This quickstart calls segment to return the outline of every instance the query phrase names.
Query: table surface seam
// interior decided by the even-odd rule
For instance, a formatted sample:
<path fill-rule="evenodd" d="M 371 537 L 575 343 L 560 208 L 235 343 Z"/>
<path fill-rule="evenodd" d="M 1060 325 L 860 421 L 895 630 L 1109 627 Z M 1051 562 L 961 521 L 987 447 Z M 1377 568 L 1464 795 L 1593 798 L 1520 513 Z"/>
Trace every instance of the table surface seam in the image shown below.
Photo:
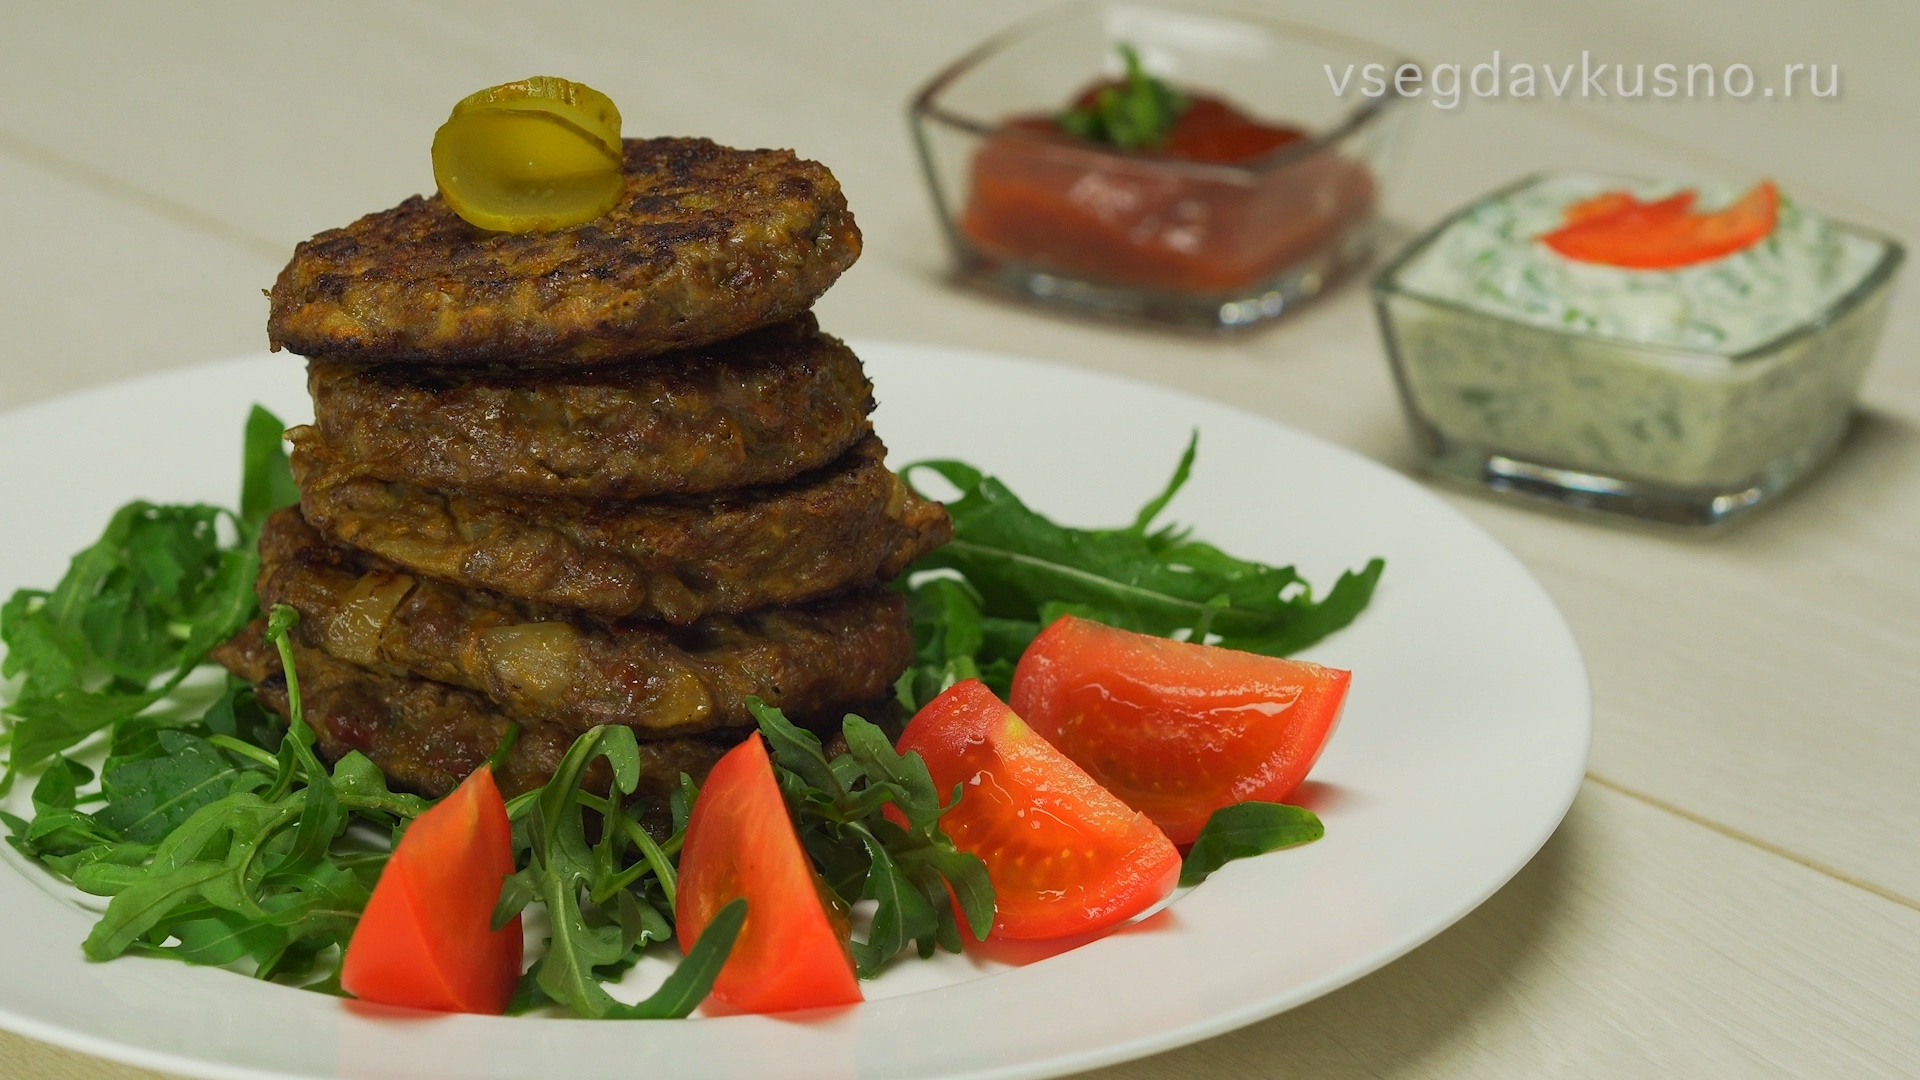
<path fill-rule="evenodd" d="M 1846 885 L 1869 893 L 1916 911 L 1920 911 L 1920 901 L 1872 881 L 1847 872 L 1832 865 L 1682 807 L 1666 800 L 1589 771 L 1585 779 L 1599 786 L 1712 831 L 1724 837 L 1794 863 Z"/>
<path fill-rule="evenodd" d="M 287 245 L 144 188 L 136 184 L 68 157 L 0 128 L 0 152 L 74 183 L 95 193 L 155 215 L 171 224 L 186 228 L 238 248 L 253 256 L 268 258 L 278 264 L 290 255 Z"/>

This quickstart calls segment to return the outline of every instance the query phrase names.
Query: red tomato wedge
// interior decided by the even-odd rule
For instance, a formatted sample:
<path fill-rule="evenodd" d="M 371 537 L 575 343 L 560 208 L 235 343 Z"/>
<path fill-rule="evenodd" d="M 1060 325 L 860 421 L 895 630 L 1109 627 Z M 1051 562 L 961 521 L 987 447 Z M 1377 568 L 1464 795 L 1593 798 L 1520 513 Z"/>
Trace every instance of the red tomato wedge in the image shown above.
<path fill-rule="evenodd" d="M 520 917 L 496 932 L 490 926 L 504 878 L 514 872 L 510 825 L 503 800 L 490 769 L 484 766 L 412 823 L 389 859 L 346 950 L 341 969 L 341 986 L 364 1001 L 438 1011 L 498 1014 L 505 1010 L 521 972 L 523 943 Z"/>
<path fill-rule="evenodd" d="M 1247 800 L 1284 801 L 1304 780 L 1338 721 L 1351 673 L 1319 665 L 1134 633 L 1066 615 L 1044 630 L 1027 649 L 1016 668 L 1011 695 L 1014 707 L 1038 732 L 1127 805 L 1148 815 L 1175 844 L 1191 844 L 1215 809 Z"/>
<path fill-rule="evenodd" d="M 1562 256 L 1580 261 L 1633 269 L 1672 269 L 1723 257 L 1762 241 L 1775 229 L 1779 194 L 1771 181 L 1764 181 L 1726 208 L 1710 213 L 1692 212 L 1693 192 L 1686 192 L 1651 203 L 1641 203 L 1624 193 L 1611 192 L 1569 207 L 1564 226 L 1539 238 Z"/>
<path fill-rule="evenodd" d="M 983 859 L 995 889 L 996 913 L 991 937 L 1014 939 L 1044 939 L 1097 931 L 1127 920 L 1170 894 L 1178 880 L 1181 858 L 1171 842 L 1144 816 L 1128 808 L 1042 738 L 977 679 L 952 686 L 920 710 L 904 731 L 897 749 L 920 752 L 942 793 L 963 784 L 961 801 L 940 820 L 957 847 Z"/>
<path fill-rule="evenodd" d="M 711 992 L 711 998 L 742 1012 L 764 1013 L 855 1004 L 863 999 L 848 944 L 848 926 L 836 913 L 799 840 L 762 739 L 756 734 L 728 753 L 713 768 L 692 807 L 679 866 L 676 933 L 684 951 L 692 947 L 713 917 L 734 898 L 747 898 L 747 919 Z"/>

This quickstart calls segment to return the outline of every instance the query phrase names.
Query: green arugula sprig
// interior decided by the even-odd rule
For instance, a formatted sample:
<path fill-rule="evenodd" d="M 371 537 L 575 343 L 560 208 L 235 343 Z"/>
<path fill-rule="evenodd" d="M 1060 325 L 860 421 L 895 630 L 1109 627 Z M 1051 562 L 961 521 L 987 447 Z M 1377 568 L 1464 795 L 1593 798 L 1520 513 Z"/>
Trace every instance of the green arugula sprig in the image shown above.
<path fill-rule="evenodd" d="M 337 974 L 320 970 L 345 947 L 403 825 L 430 805 L 416 796 L 390 791 L 379 769 L 357 751 L 346 754 L 329 773 L 314 753 L 287 634 L 298 615 L 280 605 L 269 616 L 268 635 L 282 654 L 291 720 L 274 755 L 202 721 L 164 728 L 142 718 L 118 727 L 99 794 L 82 795 L 93 774 L 84 765 L 56 755 L 35 787 L 33 822 L 2 814 L 16 847 L 91 893 L 112 899 L 83 946 L 89 958 L 102 961 L 132 950 L 207 965 L 247 961 L 255 975 L 337 992 Z M 588 1018 L 684 1017 L 705 998 L 745 920 L 744 901 L 724 907 L 659 991 L 633 1007 L 615 1002 L 600 985 L 630 967 L 646 944 L 669 937 L 677 835 L 663 846 L 647 835 L 632 812 L 586 791 L 588 764 L 607 756 L 618 792 L 632 791 L 639 761 L 630 729 L 597 728 L 576 741 L 549 784 L 514 801 L 522 819 L 525 867 L 502 886 L 501 923 L 536 898 L 546 904 L 555 928 L 546 953 L 524 977 L 518 1009 L 557 1002 Z M 592 847 L 585 842 L 583 806 L 620 823 Z M 259 709 L 238 688 L 208 713 L 216 719 Z M 635 866 L 621 866 L 622 851 L 637 840 L 640 855 Z M 378 828 L 388 835 L 350 835 L 354 823 Z M 90 798 L 106 801 L 95 813 L 78 808 Z"/>
<path fill-rule="evenodd" d="M 98 541 L 74 557 L 65 576 L 52 590 L 20 589 L 0 609 L 0 640 L 7 646 L 0 677 L 24 676 L 4 711 L 14 719 L 6 773 L 0 779 L 0 794 L 10 787 L 17 772 L 38 766 L 97 731 L 139 714 L 165 697 L 202 663 L 208 650 L 237 631 L 255 612 L 254 580 L 258 572 L 257 533 L 266 513 L 297 498 L 281 441 L 282 422 L 256 404 L 246 426 L 241 514 L 208 505 L 159 505 L 136 500 L 117 511 Z M 236 535 L 230 543 L 221 542 L 222 522 Z"/>
<path fill-rule="evenodd" d="M 267 634 L 281 652 L 294 714 L 275 756 L 229 748 L 234 740 L 203 721 L 175 729 L 133 722 L 119 728 L 103 775 L 103 808 L 88 816 L 77 810 L 76 784 L 84 767 L 57 756 L 36 787 L 36 820 L 24 829 L 10 821 L 16 844 L 62 871 L 82 890 L 112 899 L 83 945 L 88 958 L 102 961 L 132 950 L 214 965 L 249 960 L 257 977 L 306 980 L 324 955 L 345 945 L 385 857 L 375 844 L 339 845 L 350 821 L 363 820 L 396 830 L 427 806 L 423 799 L 390 791 L 378 769 L 358 752 L 346 754 L 330 773 L 313 752 L 313 735 L 301 718 L 287 632 L 297 618 L 290 608 L 276 607 Z M 229 699 L 210 715 L 231 715 L 240 705 Z M 59 822 L 61 830 L 50 835 L 43 821 Z"/>
<path fill-rule="evenodd" d="M 112 898 L 84 948 L 98 960 L 133 950 L 217 965 L 246 960 L 262 978 L 301 979 L 350 932 L 384 855 L 376 849 L 339 854 L 330 850 L 354 814 L 395 827 L 425 803 L 391 791 L 370 760 L 349 754 L 330 776 L 311 753 L 312 732 L 282 726 L 255 702 L 251 689 L 229 678 L 224 692 L 198 720 L 148 710 L 172 692 L 216 644 L 236 631 L 254 612 L 258 530 L 267 513 L 297 497 L 281 440 L 282 422 L 256 405 L 245 427 L 241 513 L 205 505 L 127 504 L 52 590 L 19 589 L 0 611 L 0 637 L 8 648 L 3 674 L 23 676 L 5 711 L 12 720 L 5 786 L 21 771 L 46 766 L 33 792 L 34 820 L 0 814 L 13 846 L 89 893 Z M 84 793 L 93 771 L 60 753 L 103 728 L 111 732 L 98 790 Z"/>
<path fill-rule="evenodd" d="M 628 970 L 648 944 L 671 937 L 676 876 L 666 849 L 677 852 L 684 836 L 684 817 L 665 846 L 653 841 L 625 800 L 638 786 L 641 757 L 631 728 L 601 725 L 578 737 L 543 788 L 518 798 L 509 806 L 523 867 L 505 882 L 493 919 L 498 929 L 536 900 L 545 906 L 551 926 L 546 951 L 523 976 L 510 1011 L 520 1012 L 548 1004 L 563 1005 L 582 1017 L 602 1019 L 656 1019 L 684 1017 L 707 996 L 747 916 L 744 899 L 723 907 L 664 985 L 645 1001 L 629 1006 L 612 999 L 603 985 Z M 585 790 L 589 766 L 604 757 L 611 773 L 611 791 L 602 799 Z M 599 814 L 600 840 L 589 844 L 585 814 L 590 809 Z M 630 865 L 625 856 L 630 846 L 637 856 Z"/>
<path fill-rule="evenodd" d="M 1229 555 L 1177 525 L 1153 525 L 1191 475 L 1199 438 L 1195 432 L 1166 486 L 1143 506 L 1129 527 L 1091 530 L 1061 526 L 1029 508 L 999 480 L 959 461 L 940 460 L 915 463 L 903 471 L 910 481 L 917 470 L 934 471 L 962 492 L 946 506 L 954 525 L 954 540 L 909 567 L 907 592 L 916 633 L 916 661 L 895 686 L 901 704 L 914 711 L 955 681 L 976 676 L 1005 696 L 1019 655 L 1044 626 L 1067 613 L 1147 634 L 1184 637 L 1266 655 L 1284 656 L 1301 650 L 1350 623 L 1368 604 L 1385 564 L 1374 558 L 1360 571 L 1343 573 L 1325 597 L 1316 601 L 1309 585 L 1293 566 L 1275 567 Z"/>
<path fill-rule="evenodd" d="M 860 977 L 871 978 L 911 943 L 924 959 L 940 947 L 957 954 L 962 948 L 961 928 L 952 900 L 957 900 L 973 938 L 984 940 L 993 923 L 994 899 L 985 864 L 977 856 L 959 851 L 938 824 L 941 816 L 961 795 L 957 786 L 945 805 L 918 753 L 899 754 L 878 727 L 858 716 L 846 716 L 841 730 L 848 749 L 829 760 L 817 735 L 790 723 L 781 711 L 751 698 L 748 703 L 772 749 L 778 777 L 804 845 L 831 890 L 848 906 L 861 900 L 876 901 L 875 915 L 866 939 L 850 943 Z M 890 805 L 900 821 L 884 812 Z"/>
<path fill-rule="evenodd" d="M 1095 90 L 1091 101 L 1066 111 L 1055 119 L 1058 126 L 1070 134 L 1126 150 L 1154 149 L 1164 144 L 1174 126 L 1189 104 L 1187 97 L 1163 81 L 1147 74 L 1134 46 L 1122 42 L 1116 46 L 1126 68 L 1122 80 Z"/>

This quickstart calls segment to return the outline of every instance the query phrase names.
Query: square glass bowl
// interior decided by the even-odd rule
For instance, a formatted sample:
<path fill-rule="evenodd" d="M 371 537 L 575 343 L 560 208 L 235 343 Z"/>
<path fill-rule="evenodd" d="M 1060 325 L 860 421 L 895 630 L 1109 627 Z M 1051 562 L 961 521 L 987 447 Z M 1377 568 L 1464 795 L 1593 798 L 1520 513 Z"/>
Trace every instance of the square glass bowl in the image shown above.
<path fill-rule="evenodd" d="M 1398 56 L 1345 38 L 1266 19 L 1119 4 L 1082 3 L 1051 11 L 989 40 L 934 77 L 911 102 L 910 122 L 937 212 L 951 246 L 957 280 L 1081 313 L 1211 329 L 1257 325 L 1292 310 L 1365 264 L 1376 246 L 1378 206 L 1405 110 L 1391 83 Z M 1058 113 L 1094 80 L 1120 76 L 1119 44 L 1136 49 L 1147 72 L 1183 90 L 1219 96 L 1259 120 L 1298 127 L 1308 136 L 1244 164 L 1220 165 L 1130 153 L 1007 124 L 1010 119 Z M 1386 73 L 1377 96 L 1365 96 L 1361 71 L 1373 63 Z M 1332 91 L 1329 73 L 1347 73 L 1345 100 Z"/>
<path fill-rule="evenodd" d="M 1721 527 L 1786 490 L 1836 448 L 1847 428 L 1856 394 L 1886 319 L 1891 286 L 1905 254 L 1897 241 L 1853 226 L 1829 222 L 1838 232 L 1879 246 L 1879 255 L 1863 278 L 1814 316 L 1758 345 L 1734 352 L 1695 351 L 1544 326 L 1409 290 L 1398 279 L 1452 224 L 1480 206 L 1541 180 L 1535 176 L 1468 206 L 1410 244 L 1372 281 L 1376 313 L 1405 411 L 1428 470 L 1436 476 L 1535 503 L 1699 531 Z"/>

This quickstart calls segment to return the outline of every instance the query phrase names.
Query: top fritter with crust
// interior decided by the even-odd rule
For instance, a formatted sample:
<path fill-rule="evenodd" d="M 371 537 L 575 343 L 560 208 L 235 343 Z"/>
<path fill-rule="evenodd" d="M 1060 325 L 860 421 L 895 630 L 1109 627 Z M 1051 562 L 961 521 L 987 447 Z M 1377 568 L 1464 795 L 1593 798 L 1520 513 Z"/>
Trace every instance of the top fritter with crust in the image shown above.
<path fill-rule="evenodd" d="M 739 151 L 702 139 L 625 140 L 623 198 L 604 217 L 556 231 L 516 235 L 484 231 L 459 218 L 439 197 L 416 197 L 300 244 L 272 290 L 269 335 L 273 348 L 350 362 L 434 364 L 568 364 L 643 357 L 722 340 L 805 311 L 859 255 L 861 238 L 837 181 L 825 167 L 784 150 Z"/>

